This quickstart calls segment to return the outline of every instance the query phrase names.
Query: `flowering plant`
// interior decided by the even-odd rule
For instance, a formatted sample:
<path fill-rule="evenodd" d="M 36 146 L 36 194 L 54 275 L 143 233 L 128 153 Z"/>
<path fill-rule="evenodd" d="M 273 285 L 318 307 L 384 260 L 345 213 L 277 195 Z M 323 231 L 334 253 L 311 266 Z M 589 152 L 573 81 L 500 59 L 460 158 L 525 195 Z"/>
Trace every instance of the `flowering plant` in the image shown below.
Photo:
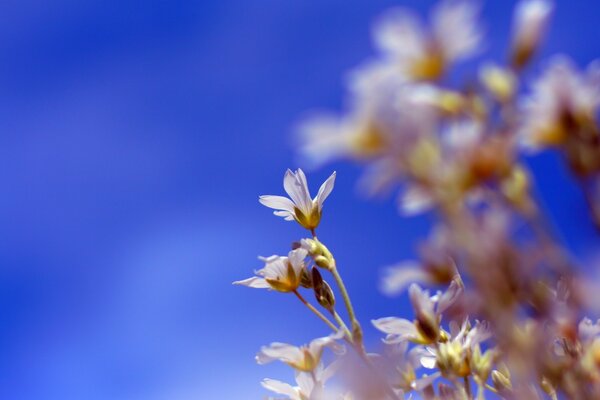
<path fill-rule="evenodd" d="M 235 284 L 293 294 L 332 330 L 331 334 L 300 347 L 276 342 L 262 348 L 256 358 L 259 363 L 280 360 L 296 370 L 296 386 L 269 379 L 263 381 L 264 388 L 291 399 L 483 399 L 488 397 L 514 399 L 600 399 L 600 323 L 582 315 L 593 309 L 595 296 L 592 284 L 577 275 L 577 268 L 549 228 L 533 189 L 533 175 L 522 160 L 529 152 L 552 148 L 559 151 L 589 200 L 591 218 L 600 225 L 600 133 L 596 117 L 600 101 L 600 65 L 594 63 L 582 72 L 565 55 L 550 59 L 540 76 L 527 83 L 523 77 L 541 44 L 554 5 L 548 0 L 521 0 L 516 7 L 508 61 L 502 65 L 485 63 L 478 69 L 477 84 L 463 84 L 450 79 L 452 66 L 481 52 L 484 40 L 475 1 L 443 0 L 432 10 L 428 26 L 404 8 L 391 10 L 382 17 L 373 33 L 379 55 L 355 71 L 350 82 L 351 108 L 343 115 L 321 115 L 306 121 L 300 129 L 300 151 L 308 163 L 316 167 L 339 157 L 359 161 L 367 165 L 361 186 L 372 194 L 400 186 L 399 211 L 409 215 L 433 209 L 437 218 L 431 234 L 420 249 L 420 260 L 401 262 L 386 269 L 380 286 L 385 293 L 396 294 L 407 289 L 415 320 L 387 316 L 371 322 L 384 336 L 385 349 L 378 354 L 366 351 L 362 328 L 332 252 L 317 235 L 325 201 L 334 188 L 335 172 L 322 185 L 316 197 L 311 198 L 304 171 L 286 171 L 283 187 L 289 196 L 260 196 L 260 202 L 288 221 L 295 221 L 310 233 L 294 243 L 288 255 L 263 258 L 265 266 L 252 277 Z M 326 348 L 333 350 L 334 360 L 325 366 L 322 356 Z M 339 313 L 334 287 L 346 311 L 346 321 Z M 304 288 L 314 294 L 317 305 L 312 305 L 303 295 Z M 419 285 L 443 288 L 432 292 Z"/>

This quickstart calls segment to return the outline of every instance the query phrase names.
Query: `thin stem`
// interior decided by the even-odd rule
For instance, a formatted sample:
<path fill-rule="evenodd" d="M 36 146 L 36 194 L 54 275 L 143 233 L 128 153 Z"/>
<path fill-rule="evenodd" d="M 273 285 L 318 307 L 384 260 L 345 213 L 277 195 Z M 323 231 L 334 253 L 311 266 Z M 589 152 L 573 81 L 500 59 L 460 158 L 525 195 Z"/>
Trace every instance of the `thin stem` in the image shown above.
<path fill-rule="evenodd" d="M 297 290 L 293 290 L 293 293 L 297 296 L 299 300 L 325 323 L 335 332 L 339 330 L 333 323 L 318 310 L 311 304 L 304 299 L 304 298 Z"/>
<path fill-rule="evenodd" d="M 362 347 L 362 331 L 359 323 L 357 319 L 348 293 L 342 278 L 339 273 L 335 264 L 335 262 L 333 266 L 330 270 L 337 284 L 342 296 L 344 300 L 345 306 L 352 324 L 353 331 L 358 331 L 360 335 L 359 340 Z"/>
<path fill-rule="evenodd" d="M 470 381 L 468 376 L 465 376 L 463 379 L 464 386 L 468 399 L 472 400 L 473 398 L 472 394 L 471 389 Z"/>
<path fill-rule="evenodd" d="M 345 333 L 351 344 L 352 342 L 353 344 L 353 338 L 352 334 L 343 320 L 338 313 L 334 310 L 331 311 L 332 315 L 341 328 Z"/>

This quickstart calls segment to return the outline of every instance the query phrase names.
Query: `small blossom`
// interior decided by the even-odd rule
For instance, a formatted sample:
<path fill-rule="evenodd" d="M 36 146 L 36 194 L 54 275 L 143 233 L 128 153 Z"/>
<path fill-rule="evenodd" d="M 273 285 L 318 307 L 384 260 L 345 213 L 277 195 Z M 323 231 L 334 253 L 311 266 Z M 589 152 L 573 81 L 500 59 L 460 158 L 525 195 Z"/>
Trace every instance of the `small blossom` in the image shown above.
<path fill-rule="evenodd" d="M 263 387 L 275 393 L 287 396 L 291 400 L 308 400 L 341 399 L 344 397 L 340 396 L 333 396 L 325 392 L 324 385 L 333 375 L 338 367 L 337 363 L 335 362 L 325 368 L 320 364 L 311 372 L 296 371 L 295 378 L 297 386 L 293 386 L 287 383 L 272 379 L 264 379 L 261 383 Z"/>
<path fill-rule="evenodd" d="M 298 371 L 309 372 L 313 371 L 319 365 L 324 348 L 329 347 L 338 354 L 342 353 L 344 349 L 342 345 L 339 344 L 335 341 L 343 337 L 343 331 L 337 333 L 326 337 L 316 339 L 306 346 L 297 347 L 289 344 L 281 343 L 272 343 L 271 345 L 262 347 L 255 360 L 260 364 L 265 364 L 277 360 L 281 361 L 289 365 Z"/>
<path fill-rule="evenodd" d="M 547 146 L 561 146 L 571 135 L 576 135 L 583 130 L 586 134 L 591 130 L 595 130 L 595 116 L 600 105 L 600 83 L 598 79 L 599 69 L 597 64 L 591 64 L 586 72 L 581 72 L 577 70 L 571 61 L 563 57 L 559 57 L 552 60 L 548 67 L 543 74 L 533 85 L 533 92 L 524 103 L 525 120 L 521 130 L 522 141 L 525 146 L 534 149 Z"/>
<path fill-rule="evenodd" d="M 463 293 L 463 287 L 460 278 L 456 277 L 450 285 L 447 291 L 443 293 L 439 292 L 430 298 L 428 291 L 424 291 L 416 284 L 412 284 L 409 289 L 409 297 L 415 312 L 416 318 L 414 322 L 405 319 L 394 317 L 388 317 L 375 320 L 372 321 L 373 325 L 379 330 L 387 334 L 384 342 L 391 344 L 409 341 L 420 344 L 428 344 L 436 342 L 440 337 L 440 330 L 441 314 L 457 301 L 458 297 Z"/>
<path fill-rule="evenodd" d="M 374 34 L 376 43 L 393 64 L 397 64 L 402 73 L 409 79 L 422 80 L 437 79 L 443 74 L 449 64 L 468 57 L 472 55 L 479 49 L 481 41 L 481 30 L 477 24 L 478 7 L 475 2 L 463 1 L 441 1 L 433 11 L 431 17 L 431 31 L 427 32 L 418 18 L 408 11 L 401 9 L 392 10 L 385 15 L 376 27 Z"/>
<path fill-rule="evenodd" d="M 265 267 L 257 271 L 256 276 L 240 281 L 233 282 L 236 284 L 242 285 L 255 288 L 264 288 L 273 289 L 280 292 L 290 292 L 295 290 L 301 285 L 303 272 L 305 267 L 304 260 L 307 255 L 306 250 L 300 248 L 289 252 L 288 257 L 280 256 L 273 256 L 266 258 L 259 258 L 265 262 Z"/>
<path fill-rule="evenodd" d="M 553 8 L 552 3 L 547 0 L 522 0 L 517 6 L 515 12 L 513 30 L 512 59 L 514 65 L 518 67 L 524 66 L 529 60 L 539 45 L 545 32 L 548 21 Z"/>
<path fill-rule="evenodd" d="M 299 168 L 295 173 L 288 169 L 284 177 L 284 188 L 290 198 L 279 196 L 268 195 L 260 196 L 259 200 L 263 205 L 276 210 L 274 214 L 281 217 L 289 221 L 295 220 L 301 225 L 307 229 L 314 229 L 319 225 L 324 201 L 329 195 L 333 189 L 336 174 L 335 172 L 322 184 L 316 197 L 312 199 L 309 192 L 306 177 L 303 171 Z"/>
<path fill-rule="evenodd" d="M 479 79 L 485 88 L 493 97 L 495 99 L 501 102 L 507 102 L 512 99 L 517 89 L 517 77 L 509 70 L 493 64 L 484 64 L 479 71 Z"/>

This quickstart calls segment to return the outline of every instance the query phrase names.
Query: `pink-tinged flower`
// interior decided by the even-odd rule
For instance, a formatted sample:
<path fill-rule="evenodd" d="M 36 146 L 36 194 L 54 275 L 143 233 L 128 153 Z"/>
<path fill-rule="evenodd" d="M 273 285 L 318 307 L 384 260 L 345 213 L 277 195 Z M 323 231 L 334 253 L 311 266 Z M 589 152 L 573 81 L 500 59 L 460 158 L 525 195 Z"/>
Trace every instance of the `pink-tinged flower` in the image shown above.
<path fill-rule="evenodd" d="M 342 400 L 347 398 L 340 395 L 333 395 L 325 391 L 324 385 L 335 373 L 339 366 L 336 361 L 325 368 L 320 364 L 311 372 L 296 371 L 295 378 L 297 386 L 293 386 L 287 383 L 272 379 L 264 379 L 261 383 L 263 387 L 275 393 L 286 396 L 287 399 L 294 400 L 320 400 L 331 399 Z"/>
<path fill-rule="evenodd" d="M 374 35 L 376 44 L 384 53 L 388 57 L 390 62 L 398 66 L 402 74 L 409 79 L 422 80 L 437 79 L 443 74 L 449 64 L 471 56 L 479 49 L 482 38 L 481 30 L 477 23 L 479 7 L 475 2 L 446 0 L 438 4 L 431 14 L 431 27 L 429 32 L 424 28 L 420 19 L 407 10 L 401 9 L 396 9 L 385 14 L 375 28 Z"/>
<path fill-rule="evenodd" d="M 328 336 L 316 339 L 306 346 L 297 347 L 289 344 L 281 343 L 273 343 L 268 346 L 262 347 L 255 360 L 260 364 L 265 364 L 277 360 L 284 362 L 299 371 L 308 372 L 314 371 L 317 366 L 319 365 L 324 348 L 328 347 L 338 354 L 342 353 L 345 348 L 336 341 L 343 337 L 343 331 Z"/>
<path fill-rule="evenodd" d="M 306 250 L 300 248 L 289 252 L 288 257 L 280 256 L 273 256 L 266 258 L 261 257 L 260 259 L 265 262 L 265 267 L 257 271 L 256 276 L 243 280 L 232 283 L 255 288 L 262 288 L 273 289 L 280 292 L 290 292 L 295 290 L 300 286 L 301 282 L 303 269 L 305 268 L 304 260 L 307 255 Z"/>
<path fill-rule="evenodd" d="M 267 195 L 260 196 L 259 200 L 261 204 L 276 210 L 274 214 L 281 217 L 289 221 L 295 220 L 304 227 L 311 230 L 316 228 L 319 224 L 321 218 L 323 203 L 333 189 L 335 180 L 336 173 L 334 172 L 321 186 L 316 197 L 313 199 L 310 195 L 306 178 L 304 172 L 299 168 L 295 173 L 288 169 L 284 177 L 284 188 L 290 198 L 281 196 Z"/>
<path fill-rule="evenodd" d="M 533 93 L 524 101 L 524 110 L 525 118 L 520 131 L 522 141 L 525 146 L 533 149 L 549 146 L 560 146 L 571 137 L 583 134 L 587 135 L 596 134 L 595 117 L 600 105 L 600 63 L 591 63 L 586 72 L 578 71 L 571 61 L 564 57 L 558 57 L 553 59 L 542 75 L 533 85 Z"/>
<path fill-rule="evenodd" d="M 387 335 L 383 341 L 390 344 L 408 341 L 420 344 L 430 344 L 436 342 L 439 338 L 442 313 L 455 303 L 456 301 L 463 292 L 463 284 L 457 276 L 452 282 L 447 291 L 443 293 L 439 292 L 430 298 L 428 291 L 422 289 L 416 284 L 412 284 L 409 289 L 409 297 L 413 308 L 415 312 L 415 322 L 404 319 L 395 317 L 387 317 L 371 321 L 375 327 Z"/>
<path fill-rule="evenodd" d="M 545 0 L 523 0 L 516 6 L 513 25 L 512 53 L 513 63 L 516 67 L 521 67 L 527 63 L 535 51 L 539 46 L 545 32 L 553 7 L 552 2 Z"/>
<path fill-rule="evenodd" d="M 427 347 L 425 352 L 421 352 L 420 364 L 424 367 L 430 369 L 439 368 L 445 375 L 466 376 L 471 372 L 472 362 L 471 358 L 476 352 L 479 364 L 482 358 L 480 353 L 479 344 L 491 337 L 491 330 L 488 322 L 477 322 L 475 327 L 471 328 L 470 322 L 466 318 L 460 327 L 455 321 L 451 321 L 450 326 L 450 339 L 433 347 Z M 490 357 L 492 353 L 489 353 L 485 356 Z"/>

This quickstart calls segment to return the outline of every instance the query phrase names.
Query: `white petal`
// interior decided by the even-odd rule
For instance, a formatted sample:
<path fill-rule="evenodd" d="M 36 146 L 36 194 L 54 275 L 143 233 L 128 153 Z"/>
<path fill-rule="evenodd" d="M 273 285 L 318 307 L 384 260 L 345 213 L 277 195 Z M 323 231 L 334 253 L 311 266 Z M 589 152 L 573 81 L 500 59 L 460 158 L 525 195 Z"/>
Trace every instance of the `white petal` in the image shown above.
<path fill-rule="evenodd" d="M 305 395 L 310 395 L 315 387 L 315 383 L 310 373 L 298 371 L 296 371 L 295 376 L 296 381 L 298 384 L 301 393 Z"/>
<path fill-rule="evenodd" d="M 513 30 L 513 46 L 524 47 L 534 49 L 538 46 L 544 34 L 546 26 L 553 8 L 551 2 L 544 0 L 525 0 L 519 2 L 515 10 Z"/>
<path fill-rule="evenodd" d="M 335 341 L 343 337 L 343 331 L 340 330 L 339 332 L 333 335 L 326 337 L 314 339 L 309 345 L 309 350 L 313 357 L 318 358 L 322 352 L 324 347 L 330 347 L 334 353 L 338 354 L 342 354 L 344 351 L 344 347 Z M 341 332 L 342 336 L 339 336 Z"/>
<path fill-rule="evenodd" d="M 436 367 L 436 356 L 431 354 L 423 356 L 420 359 L 420 363 L 424 368 L 433 369 Z"/>
<path fill-rule="evenodd" d="M 581 340 L 588 341 L 592 339 L 600 334 L 600 320 L 597 320 L 596 323 L 593 323 L 592 320 L 586 317 L 578 324 L 578 330 Z"/>
<path fill-rule="evenodd" d="M 276 342 L 271 344 L 268 346 L 263 346 L 257 354 L 255 358 L 258 364 L 265 364 L 276 360 L 280 360 L 284 362 L 296 362 L 301 361 L 303 357 L 303 352 L 297 347 L 289 344 Z"/>
<path fill-rule="evenodd" d="M 404 216 L 412 216 L 426 211 L 433 207 L 434 201 L 430 193 L 419 186 L 413 185 L 407 188 L 399 200 L 400 210 Z"/>
<path fill-rule="evenodd" d="M 287 221 L 291 221 L 295 220 L 295 218 L 294 214 L 288 211 L 285 211 L 281 210 L 279 211 L 275 211 L 273 214 L 279 217 L 281 217 L 283 218 Z"/>
<path fill-rule="evenodd" d="M 240 285 L 242 285 L 254 288 L 270 288 L 270 285 L 263 278 L 259 277 L 252 277 L 247 279 L 233 282 L 233 284 Z"/>
<path fill-rule="evenodd" d="M 287 211 L 293 213 L 294 211 L 294 204 L 289 198 L 281 196 L 268 195 L 264 195 L 259 197 L 259 202 L 267 207 L 278 210 L 282 210 Z"/>
<path fill-rule="evenodd" d="M 299 150 L 308 165 L 314 168 L 321 166 L 325 163 L 347 155 L 351 147 L 351 134 L 352 130 L 347 117 L 340 117 L 335 115 L 323 114 L 310 117 L 301 124 L 298 129 L 299 145 Z"/>
<path fill-rule="evenodd" d="M 469 332 L 466 337 L 465 342 L 465 347 L 472 348 L 478 344 L 488 339 L 492 336 L 492 331 L 490 325 L 487 321 L 480 322 L 478 321 L 475 327 L 471 330 Z"/>
<path fill-rule="evenodd" d="M 300 169 L 295 173 L 288 169 L 285 174 L 284 179 L 284 188 L 297 207 L 304 213 L 309 214 L 312 208 L 312 200 L 310 197 L 304 174 Z"/>
<path fill-rule="evenodd" d="M 284 395 L 289 396 L 290 399 L 297 400 L 302 400 L 295 388 L 288 384 L 277 380 L 269 379 L 264 379 L 260 384 L 267 389 L 276 393 Z"/>
<path fill-rule="evenodd" d="M 330 177 L 322 184 L 319 190 L 315 200 L 320 210 L 321 209 L 324 201 L 329 195 L 333 189 L 335 181 L 336 174 L 335 170 Z"/>
<path fill-rule="evenodd" d="M 416 314 L 420 314 L 425 315 L 431 318 L 435 315 L 434 310 L 434 306 L 433 302 L 429 297 L 429 291 L 423 291 L 418 285 L 413 283 L 409 288 L 409 298 L 411 302 L 413 308 Z"/>
<path fill-rule="evenodd" d="M 405 319 L 394 317 L 387 317 L 385 318 L 381 318 L 376 320 L 372 320 L 372 324 L 379 330 L 387 334 L 399 335 L 405 337 L 415 337 L 418 333 L 416 328 L 412 322 Z"/>
<path fill-rule="evenodd" d="M 453 61 L 463 59 L 474 54 L 479 48 L 482 38 L 481 30 L 477 23 L 479 8 L 475 1 L 460 0 L 456 1 L 452 0 L 441 1 L 434 10 L 432 17 L 433 33 L 439 46 L 444 54 L 446 60 Z"/>
<path fill-rule="evenodd" d="M 299 274 L 304 266 L 304 260 L 307 256 L 308 253 L 306 249 L 302 248 L 298 248 L 289 252 L 288 257 L 296 274 Z"/>
<path fill-rule="evenodd" d="M 383 276 L 380 283 L 380 289 L 384 294 L 392 296 L 400 293 L 410 284 L 416 282 L 424 282 L 428 281 L 428 275 L 421 267 L 419 263 L 412 261 L 408 261 L 386 268 L 383 273 Z"/>
<path fill-rule="evenodd" d="M 417 380 L 411 385 L 414 390 L 419 391 L 425 388 L 433 383 L 436 379 L 440 377 L 441 374 L 438 372 L 431 375 L 423 375 L 423 377 Z"/>
<path fill-rule="evenodd" d="M 422 56 L 426 48 L 426 39 L 420 22 L 417 17 L 409 11 L 402 9 L 393 9 L 386 13 L 375 26 L 373 34 L 376 44 L 381 50 L 397 57 L 401 60 L 411 60 Z"/>
<path fill-rule="evenodd" d="M 458 300 L 464 291 L 462 281 L 460 281 L 460 278 L 455 277 L 452 281 L 449 287 L 445 293 L 441 296 L 438 302 L 437 309 L 437 313 L 440 314 L 442 313 Z"/>

